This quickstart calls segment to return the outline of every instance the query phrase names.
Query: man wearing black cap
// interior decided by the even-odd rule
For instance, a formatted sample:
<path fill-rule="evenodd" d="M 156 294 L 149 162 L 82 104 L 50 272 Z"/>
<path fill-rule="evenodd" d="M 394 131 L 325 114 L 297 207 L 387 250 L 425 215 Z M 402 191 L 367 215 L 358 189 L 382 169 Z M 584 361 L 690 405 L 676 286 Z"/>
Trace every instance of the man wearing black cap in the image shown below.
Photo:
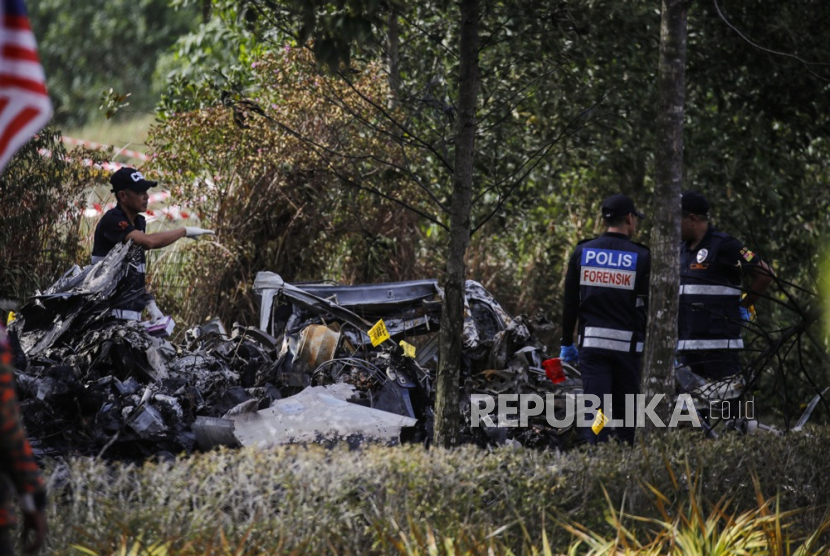
<path fill-rule="evenodd" d="M 741 335 L 741 321 L 749 321 L 748 309 L 770 284 L 773 276 L 770 267 L 735 238 L 714 228 L 709 222 L 709 203 L 703 195 L 694 191 L 684 191 L 682 197 L 679 328 L 678 357 L 680 363 L 688 366 L 696 373 L 706 378 L 721 379 L 737 374 L 740 370 L 738 352 L 744 347 Z M 749 273 L 751 280 L 747 294 L 742 300 L 742 280 L 744 273 Z"/>
<path fill-rule="evenodd" d="M 560 357 L 566 362 L 580 364 L 584 393 L 599 397 L 602 402 L 600 407 L 607 417 L 625 422 L 626 413 L 636 416 L 636 396 L 640 388 L 640 360 L 645 336 L 650 267 L 649 249 L 631 240 L 643 215 L 636 210 L 633 201 L 625 195 L 619 194 L 606 198 L 602 205 L 602 214 L 607 230 L 600 237 L 580 242 L 570 257 L 565 284 L 563 319 Z M 634 437 L 633 421 L 629 418 L 628 426 L 616 427 L 615 436 L 632 444 Z M 589 428 L 582 431 L 588 442 L 604 441 L 609 433 L 603 428 L 598 434 Z M 612 415 L 608 415 L 604 400 L 606 393 L 611 395 Z M 578 321 L 578 350 L 574 345 L 574 332 Z"/>
<path fill-rule="evenodd" d="M 116 207 L 106 212 L 101 219 L 95 229 L 92 259 L 93 264 L 103 260 L 115 245 L 130 240 L 136 245 L 141 247 L 138 265 L 130 265 L 127 278 L 137 295 L 119 305 L 113 312 L 116 317 L 131 320 L 141 320 L 141 312 L 147 305 L 150 310 L 152 318 L 156 319 L 162 316 L 155 303 L 144 294 L 146 265 L 144 250 L 165 247 L 184 237 L 194 238 L 206 234 L 213 234 L 213 231 L 194 227 L 186 227 L 146 234 L 146 220 L 140 213 L 146 211 L 149 200 L 148 189 L 157 185 L 157 182 L 146 180 L 142 174 L 134 168 L 123 167 L 111 175 L 110 179 L 117 202 Z"/>

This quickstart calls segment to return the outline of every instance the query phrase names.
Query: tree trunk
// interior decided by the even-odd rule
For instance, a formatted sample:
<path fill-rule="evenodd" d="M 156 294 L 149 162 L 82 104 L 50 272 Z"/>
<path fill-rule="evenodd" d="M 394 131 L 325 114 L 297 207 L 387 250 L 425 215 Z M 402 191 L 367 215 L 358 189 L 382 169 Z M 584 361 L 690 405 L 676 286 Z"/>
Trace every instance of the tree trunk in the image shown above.
<path fill-rule="evenodd" d="M 674 363 L 677 340 L 677 330 L 679 281 L 680 206 L 683 164 L 683 134 L 687 16 L 686 0 L 663 0 L 657 89 L 658 107 L 656 137 L 654 214 L 651 241 L 652 265 L 647 336 L 645 348 L 645 362 L 643 374 L 643 389 L 647 402 L 655 395 L 664 394 L 664 401 L 655 409 L 658 416 L 667 425 L 671 414 L 669 401 L 674 392 Z M 646 417 L 646 435 L 655 427 Z"/>
<path fill-rule="evenodd" d="M 455 155 L 452 198 L 451 202 L 447 270 L 441 320 L 438 376 L 435 409 L 434 441 L 437 446 L 450 447 L 458 444 L 460 427 L 459 380 L 461 361 L 465 283 L 466 279 L 465 256 L 470 239 L 471 225 L 470 217 L 471 209 L 474 149 L 478 84 L 478 16 L 479 0 L 461 0 L 461 9 L 458 122 L 455 143 Z"/>
<path fill-rule="evenodd" d="M 400 59 L 399 50 L 399 30 L 398 15 L 394 8 L 390 13 L 388 18 L 387 51 L 388 79 L 391 95 L 389 106 L 390 110 L 398 107 L 399 103 L 400 73 L 399 63 Z"/>
<path fill-rule="evenodd" d="M 211 17 L 212 13 L 212 4 L 211 0 L 202 0 L 201 4 L 202 20 L 203 23 L 208 23 Z"/>

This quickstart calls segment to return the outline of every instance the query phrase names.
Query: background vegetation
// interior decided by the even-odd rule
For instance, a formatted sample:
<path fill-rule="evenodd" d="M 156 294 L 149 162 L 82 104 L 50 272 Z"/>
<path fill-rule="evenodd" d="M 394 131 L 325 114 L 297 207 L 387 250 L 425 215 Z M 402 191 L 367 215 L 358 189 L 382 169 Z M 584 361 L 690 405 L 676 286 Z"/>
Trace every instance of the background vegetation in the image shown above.
<path fill-rule="evenodd" d="M 313 280 L 332 276 L 351 282 L 397 280 L 425 274 L 413 255 L 418 239 L 416 215 L 398 206 L 390 206 L 365 191 L 374 182 L 392 186 L 395 178 L 379 172 L 356 187 L 351 176 L 361 171 L 367 152 L 376 157 L 388 156 L 392 144 L 363 134 L 355 116 L 365 118 L 370 103 L 360 100 L 360 94 L 382 104 L 389 91 L 376 63 L 365 66 L 353 84 L 355 91 L 334 79 L 318 73 L 312 55 L 304 49 L 287 48 L 257 59 L 250 76 L 251 99 L 239 99 L 237 93 L 225 90 L 223 104 L 200 110 L 175 113 L 153 131 L 149 145 L 155 153 L 154 166 L 179 198 L 197 200 L 193 206 L 218 234 L 216 243 L 200 242 L 190 250 L 185 280 L 195 288 L 181 299 L 166 299 L 166 306 L 179 307 L 190 319 L 200 320 L 212 314 L 228 319 L 254 321 L 258 310 L 251 289 L 256 272 L 266 269 L 279 273 L 287 280 Z M 313 135 L 315 147 L 324 150 L 346 145 L 360 155 L 350 160 L 325 160 L 313 155 L 295 130 Z M 332 88 L 364 107 L 354 115 L 343 110 L 338 104 L 327 101 L 326 92 Z M 263 106 L 270 114 L 264 119 Z"/>
<path fill-rule="evenodd" d="M 151 281 L 166 310 L 184 324 L 211 316 L 247 323 L 256 322 L 256 304 L 249 287 L 257 270 L 275 270 L 291 280 L 329 279 L 362 282 L 442 276 L 451 175 L 445 162 L 452 157 L 457 82 L 457 6 L 444 2 L 356 2 L 346 10 L 320 1 L 308 3 L 212 0 L 149 0 L 128 6 L 39 2 L 30 7 L 60 124 L 98 126 L 100 95 L 109 88 L 132 97 L 117 116 L 128 116 L 157 102 L 157 122 L 149 136 L 156 159 L 147 165 L 206 225 L 220 231 L 215 242 L 182 245 L 153 257 Z M 596 0 L 504 3 L 486 0 L 482 11 L 481 86 L 475 179 L 477 191 L 467 268 L 512 312 L 540 313 L 558 323 L 565 258 L 578 240 L 600 232 L 596 206 L 604 196 L 623 190 L 648 212 L 653 189 L 654 99 L 659 13 L 653 2 Z M 816 26 L 830 16 L 828 3 L 812 0 L 795 7 L 756 0 L 736 0 L 725 5 L 693 2 L 690 6 L 685 138 L 685 186 L 703 191 L 711 201 L 715 225 L 737 236 L 773 266 L 780 280 L 760 304 L 750 359 L 765 372 L 755 393 L 766 398 L 758 405 L 782 418 L 792 418 L 828 377 L 822 336 L 813 323 L 818 306 L 816 277 L 822 241 L 828 231 L 828 104 L 827 37 Z M 19 268 L 22 255 L 7 256 L 5 275 L 27 273 L 43 282 L 63 271 L 67 261 L 87 258 L 65 242 L 73 227 L 41 227 L 37 216 L 29 224 L 42 238 L 25 253 L 62 253 L 36 272 Z M 42 188 L 76 196 L 75 182 L 54 175 L 31 156 L 26 179 L 42 176 Z M 35 291 L 35 281 L 4 281 L 3 293 L 21 299 Z M 29 180 L 4 178 L 4 196 L 14 200 L 33 187 Z M 17 237 L 17 220 L 2 219 L 6 237 Z M 315 68 L 310 53 L 329 65 Z M 640 239 L 648 244 L 647 220 Z M 122 131 L 109 136 L 129 142 Z"/>
<path fill-rule="evenodd" d="M 163 308 L 186 326 L 210 316 L 254 324 L 257 307 L 249 287 L 257 270 L 279 271 L 287 280 L 333 279 L 351 283 L 442 276 L 453 137 L 457 92 L 457 5 L 448 2 L 308 1 L 155 0 L 100 2 L 42 0 L 28 3 L 56 110 L 55 123 L 82 138 L 124 144 L 145 141 L 131 122 L 155 123 L 148 135 L 154 160 L 143 168 L 165 182 L 202 223 L 219 231 L 214 242 L 183 243 L 153 255 L 150 280 Z M 125 467 L 80 459 L 50 468 L 52 550 L 64 554 L 73 543 L 101 554 L 139 543 L 176 553 L 527 553 L 568 550 L 574 541 L 646 544 L 677 519 L 704 535 L 722 532 L 739 522 L 762 532 L 761 553 L 788 553 L 769 544 L 822 532 L 827 523 L 827 433 L 817 429 L 797 436 L 726 437 L 712 443 L 682 432 L 654 439 L 632 451 L 613 446 L 565 455 L 519 451 L 372 449 L 356 452 L 295 448 L 266 452 L 217 452 L 172 463 Z M 599 233 L 598 203 L 609 194 L 624 190 L 648 213 L 653 196 L 654 96 L 660 6 L 648 1 L 577 0 L 548 2 L 484 0 L 473 239 L 467 260 L 470 277 L 481 281 L 511 312 L 540 313 L 558 322 L 565 258 L 578 240 Z M 754 390 L 758 412 L 787 424 L 829 380 L 825 337 L 817 328 L 817 270 L 828 229 L 829 40 L 821 25 L 830 18 L 830 4 L 819 0 L 791 3 L 733 0 L 727 3 L 693 2 L 690 7 L 685 130 L 685 185 L 708 195 L 717 226 L 739 237 L 775 268 L 779 280 L 759 305 L 749 357 L 765 370 Z M 88 243 L 79 242 L 95 222 L 81 218 L 87 194 L 108 177 L 76 162 L 105 155 L 82 151 L 66 154 L 53 127 L 26 146 L 0 177 L 0 296 L 22 301 L 74 264 L 88 261 Z M 101 136 L 101 96 L 131 94 L 112 135 Z M 614 521 L 611 508 L 658 521 Z M 822 402 L 813 420 L 824 423 L 830 414 Z"/>
<path fill-rule="evenodd" d="M 257 270 L 274 270 L 291 280 L 328 279 L 355 282 L 442 276 L 451 177 L 445 161 L 452 157 L 457 72 L 455 6 L 444 2 L 355 4 L 350 10 L 325 12 L 325 1 L 309 4 L 180 0 L 80 6 L 44 1 L 32 5 L 32 18 L 55 102 L 57 124 L 96 123 L 98 98 L 108 85 L 133 96 L 121 115 L 159 103 L 151 139 L 156 158 L 149 165 L 206 224 L 219 230 L 218 239 L 157 254 L 151 279 L 164 307 L 186 324 L 211 316 L 252 324 L 257 318 L 250 283 Z M 652 189 L 654 80 L 659 14 L 652 3 L 588 0 L 549 4 L 485 2 L 482 20 L 481 81 L 473 240 L 468 255 L 469 276 L 484 283 L 511 312 L 539 312 L 558 322 L 564 259 L 577 240 L 598 233 L 597 204 L 606 194 L 626 190 L 648 212 Z M 741 238 L 773 266 L 780 280 L 760 304 L 751 357 L 765 370 L 757 390 L 767 411 L 791 418 L 828 378 L 824 341 L 813 324 L 818 305 L 816 278 L 821 242 L 828 229 L 828 111 L 827 38 L 815 26 L 829 15 L 826 2 L 810 1 L 794 7 L 755 0 L 737 0 L 726 5 L 693 3 L 690 10 L 686 138 L 686 186 L 702 190 L 712 202 L 715 224 Z M 48 132 L 25 150 L 3 175 L 3 295 L 22 300 L 65 270 L 69 263 L 88 260 L 73 238 L 83 233 L 79 205 L 84 187 L 105 184 L 105 175 L 81 172 L 59 158 L 40 158 L 35 147 L 62 152 Z M 311 52 L 331 64 L 326 72 L 312 65 Z M 345 28 L 356 40 L 345 46 L 336 41 Z M 350 68 L 338 65 L 345 47 Z M 315 41 L 301 43 L 316 28 Z"/>

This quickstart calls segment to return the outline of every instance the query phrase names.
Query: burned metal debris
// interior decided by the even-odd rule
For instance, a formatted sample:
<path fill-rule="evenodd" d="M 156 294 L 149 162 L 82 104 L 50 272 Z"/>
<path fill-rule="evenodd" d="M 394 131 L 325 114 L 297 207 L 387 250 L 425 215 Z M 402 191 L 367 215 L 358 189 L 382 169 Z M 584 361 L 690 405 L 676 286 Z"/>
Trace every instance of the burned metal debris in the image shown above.
<path fill-rule="evenodd" d="M 17 372 L 25 424 L 36 450 L 42 454 L 77 453 L 129 459 L 215 447 L 334 440 L 429 441 L 432 428 L 438 332 L 443 292 L 434 280 L 355 286 L 324 284 L 287 284 L 275 273 L 259 272 L 254 285 L 261 298 L 260 327 L 233 326 L 229 331 L 216 319 L 180 333 L 177 344 L 155 336 L 145 324 L 112 318 L 114 302 L 139 294 L 124 283 L 127 265 L 136 264 L 136 248 L 117 246 L 102 262 L 81 269 L 76 267 L 18 311 L 11 328 L 28 358 L 28 365 Z M 573 376 L 553 385 L 541 365 L 547 357 L 528 320 L 508 315 L 478 282 L 467 282 L 463 345 L 464 363 L 459 402 L 465 417 L 466 440 L 483 444 L 513 442 L 542 447 L 562 447 L 564 430 L 550 428 L 543 414 L 524 429 L 469 427 L 471 394 L 577 392 L 581 383 Z M 379 342 L 369 333 L 382 320 L 389 338 Z"/>
<path fill-rule="evenodd" d="M 381 386 L 388 400 L 400 400 L 398 407 L 381 406 L 385 410 L 417 418 L 416 439 L 426 439 L 431 434 L 439 327 L 443 292 L 434 279 L 363 286 L 346 286 L 318 283 L 299 286 L 285 283 L 276 273 L 259 272 L 253 287 L 261 295 L 260 328 L 274 335 L 288 338 L 286 358 L 292 372 L 310 367 L 304 347 L 309 328 L 316 326 L 335 331 L 338 335 L 332 357 L 310 373 L 316 384 L 338 382 L 345 371 L 351 373 L 351 384 L 360 384 L 362 373 L 374 378 L 374 390 Z M 559 393 L 560 409 L 564 414 L 565 396 L 582 391 L 578 376 L 565 377 L 560 384 L 552 384 L 541 365 L 548 358 L 542 345 L 531 332 L 529 324 L 521 317 L 512 318 L 478 282 L 467 281 L 463 345 L 462 391 L 459 398 L 466 440 L 482 444 L 506 443 L 511 440 L 538 447 L 563 447 L 570 428 L 556 429 L 548 425 L 545 414 L 532 417 L 528 428 L 521 429 L 483 426 L 470 427 L 472 394 L 533 393 L 543 396 L 548 393 Z M 389 334 L 389 340 L 375 348 L 367 331 L 382 319 Z M 398 345 L 402 341 L 417 347 L 414 358 L 405 357 Z"/>

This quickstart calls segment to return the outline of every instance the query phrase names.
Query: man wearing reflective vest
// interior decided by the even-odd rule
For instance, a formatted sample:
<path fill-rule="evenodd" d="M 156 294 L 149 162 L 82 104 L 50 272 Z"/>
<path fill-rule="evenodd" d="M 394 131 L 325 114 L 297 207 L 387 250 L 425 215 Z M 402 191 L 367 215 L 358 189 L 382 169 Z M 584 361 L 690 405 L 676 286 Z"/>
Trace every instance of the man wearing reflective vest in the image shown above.
<path fill-rule="evenodd" d="M 735 238 L 714 228 L 709 222 L 709 203 L 701 193 L 686 190 L 682 195 L 680 274 L 680 290 L 678 360 L 697 374 L 710 379 L 722 379 L 737 374 L 740 370 L 738 352 L 744 347 L 741 335 L 742 321 L 749 321 L 748 309 L 771 283 L 773 276 L 770 267 Z M 742 278 L 745 273 L 751 277 L 746 297 L 742 297 Z"/>
<path fill-rule="evenodd" d="M 96 226 L 91 260 L 93 264 L 101 262 L 116 244 L 132 240 L 133 244 L 141 248 L 136 264 L 130 264 L 125 280 L 133 294 L 123 301 L 112 311 L 115 317 L 127 320 L 141 320 L 141 312 L 147 306 L 153 319 L 161 318 L 162 314 L 152 299 L 146 295 L 145 286 L 146 260 L 144 250 L 165 247 L 184 237 L 194 238 L 206 234 L 214 234 L 214 231 L 193 227 L 186 227 L 146 234 L 146 220 L 140 213 L 147 211 L 149 200 L 148 190 L 157 185 L 157 182 L 146 180 L 142 174 L 134 168 L 123 167 L 111 175 L 110 179 L 117 202 L 116 207 L 106 212 Z"/>
<path fill-rule="evenodd" d="M 650 254 L 648 248 L 631 240 L 643 215 L 636 211 L 633 200 L 619 193 L 603 201 L 602 214 L 607 231 L 600 237 L 580 242 L 571 256 L 566 274 L 560 358 L 569 363 L 579 362 L 584 392 L 599 397 L 602 411 L 610 418 L 625 422 L 626 413 L 630 413 L 629 426 L 615 428 L 615 437 L 630 443 L 634 440 L 633 418 L 636 414 L 636 396 L 640 388 L 640 366 L 645 334 L 650 267 Z M 590 443 L 607 440 L 608 431 L 604 428 L 597 434 L 589 427 L 581 432 Z M 610 416 L 604 400 L 606 393 L 611 396 L 612 411 Z M 573 337 L 578 320 L 578 351 Z"/>

